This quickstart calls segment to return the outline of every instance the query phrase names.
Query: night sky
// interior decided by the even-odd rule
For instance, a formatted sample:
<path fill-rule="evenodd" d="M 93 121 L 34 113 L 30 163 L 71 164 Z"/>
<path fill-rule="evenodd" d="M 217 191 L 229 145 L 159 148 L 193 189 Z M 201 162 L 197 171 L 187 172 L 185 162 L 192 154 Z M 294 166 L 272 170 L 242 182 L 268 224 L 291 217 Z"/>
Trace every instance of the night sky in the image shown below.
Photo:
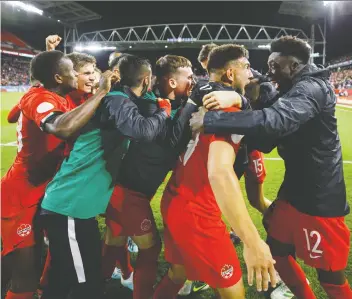
<path fill-rule="evenodd" d="M 102 19 L 81 24 L 77 27 L 80 33 L 102 29 L 106 29 L 137 25 L 148 25 L 170 23 L 196 23 L 200 22 L 211 23 L 233 23 L 280 26 L 286 27 L 299 28 L 309 33 L 309 22 L 303 18 L 279 14 L 278 12 L 281 2 L 257 2 L 253 1 L 241 2 L 230 1 L 222 2 L 218 1 L 176 2 L 167 1 L 161 2 L 137 1 L 124 2 L 120 1 L 114 2 L 102 2 L 91 1 L 79 3 L 101 15 Z M 57 33 L 63 35 L 63 27 L 58 23 L 36 15 L 17 11 L 5 17 L 2 11 L 2 28 L 16 34 L 35 48 L 40 50 L 44 50 L 44 40 L 47 35 Z M 327 32 L 327 60 L 352 52 L 352 40 L 351 36 L 352 16 L 343 16 L 336 18 L 329 17 Z M 252 51 L 250 58 L 254 66 L 260 69 L 264 67 L 268 51 Z M 173 51 L 173 54 L 185 55 L 194 61 L 198 53 L 195 49 L 182 49 Z M 105 67 L 106 55 L 102 55 L 98 61 L 103 69 Z M 165 54 L 161 52 L 154 55 L 159 56 Z M 151 56 L 150 53 L 144 56 Z"/>

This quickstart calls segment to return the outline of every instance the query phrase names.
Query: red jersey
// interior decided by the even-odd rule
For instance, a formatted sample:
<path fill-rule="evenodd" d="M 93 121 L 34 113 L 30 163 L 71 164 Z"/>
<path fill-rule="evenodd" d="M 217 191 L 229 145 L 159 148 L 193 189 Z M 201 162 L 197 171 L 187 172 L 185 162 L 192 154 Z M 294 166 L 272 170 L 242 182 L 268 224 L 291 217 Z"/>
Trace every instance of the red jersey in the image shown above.
<path fill-rule="evenodd" d="M 92 94 L 83 93 L 77 90 L 66 95 L 66 99 L 69 101 L 71 108 L 72 109 L 73 109 L 79 106 L 85 102 Z"/>
<path fill-rule="evenodd" d="M 18 146 L 17 155 L 13 164 L 8 172 L 15 172 L 17 177 L 26 178 L 34 186 L 39 185 L 48 180 L 51 179 L 57 169 L 59 163 L 62 159 L 65 142 L 52 135 L 42 131 L 41 126 L 49 116 L 56 112 L 64 113 L 71 109 L 69 102 L 64 98 L 54 93 L 49 91 L 43 87 L 32 87 L 21 99 L 19 104 L 21 108 L 21 112 L 17 126 L 17 138 Z"/>
<path fill-rule="evenodd" d="M 221 212 L 218 206 L 208 178 L 208 171 L 207 167 L 209 148 L 210 144 L 215 141 L 225 141 L 232 145 L 236 153 L 239 149 L 241 140 L 243 136 L 235 134 L 231 135 L 222 135 L 222 136 L 210 134 L 197 134 L 196 138 L 189 143 L 186 152 L 180 157 L 164 193 L 163 199 L 167 201 L 171 200 L 175 201 L 179 200 L 183 200 L 187 202 L 186 209 L 200 216 L 213 219 L 221 217 Z"/>

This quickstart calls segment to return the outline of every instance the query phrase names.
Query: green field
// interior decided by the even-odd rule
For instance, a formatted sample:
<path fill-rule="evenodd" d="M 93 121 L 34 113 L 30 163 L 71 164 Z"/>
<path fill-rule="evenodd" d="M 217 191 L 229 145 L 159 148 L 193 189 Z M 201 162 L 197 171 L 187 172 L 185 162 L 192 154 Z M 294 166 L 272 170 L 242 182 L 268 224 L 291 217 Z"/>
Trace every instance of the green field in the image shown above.
<path fill-rule="evenodd" d="M 22 94 L 18 93 L 1 93 L 1 100 L 1 175 L 5 173 L 11 164 L 16 154 L 16 147 L 12 146 L 3 146 L 16 140 L 16 125 L 12 124 L 8 124 L 6 118 L 9 111 L 17 102 Z M 352 109 L 344 108 L 337 108 L 337 113 L 340 137 L 342 141 L 343 157 L 345 162 L 344 167 L 348 201 L 352 206 L 352 161 L 352 140 L 350 131 L 352 126 Z M 278 160 L 266 160 L 267 178 L 265 184 L 265 196 L 274 200 L 283 177 L 284 171 L 283 161 Z M 109 284 L 108 298 L 120 298 L 124 299 L 132 298 L 131 292 L 121 287 L 119 282 Z M 163 184 L 159 189 L 152 203 L 156 222 L 162 235 L 163 228 L 162 223 L 159 206 L 161 196 L 165 185 Z M 323 299 L 327 298 L 318 284 L 315 271 L 303 265 L 303 267 L 309 279 L 318 299 Z M 261 216 L 254 208 L 249 207 L 249 211 L 253 220 L 264 239 L 266 236 L 261 221 Z M 167 272 L 167 264 L 164 260 L 163 251 L 159 259 L 159 271 L 158 279 Z M 264 298 L 264 296 L 257 293 L 253 287 L 246 287 L 247 291 L 246 299 L 259 298 Z M 213 298 L 213 292 L 209 290 L 199 295 L 191 295 L 186 298 Z M 242 256 L 242 246 L 238 245 L 236 250 L 241 260 L 244 276 L 246 273 L 246 268 Z M 350 255 L 348 266 L 346 273 L 351 284 L 352 282 L 352 259 Z M 349 227 L 352 228 L 352 216 L 348 215 L 346 219 Z M 265 157 L 278 157 L 276 150 L 269 155 Z M 103 228 L 103 223 L 101 220 L 101 225 Z"/>

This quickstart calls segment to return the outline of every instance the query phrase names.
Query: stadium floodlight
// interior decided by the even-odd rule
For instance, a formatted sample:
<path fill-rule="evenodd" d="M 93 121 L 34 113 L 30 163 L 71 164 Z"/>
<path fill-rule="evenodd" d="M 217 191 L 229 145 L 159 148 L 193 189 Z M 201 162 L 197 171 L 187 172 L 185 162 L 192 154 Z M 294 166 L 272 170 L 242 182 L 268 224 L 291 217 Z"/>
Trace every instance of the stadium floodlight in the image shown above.
<path fill-rule="evenodd" d="M 112 46 L 102 46 L 98 44 L 89 44 L 91 45 L 82 46 L 80 45 L 75 47 L 74 50 L 80 52 L 85 50 L 93 52 L 96 52 L 106 50 L 116 50 L 116 47 Z"/>
<path fill-rule="evenodd" d="M 30 4 L 28 4 L 18 1 L 5 1 L 6 4 L 11 5 L 14 7 L 17 7 L 22 9 L 26 11 L 36 13 L 40 15 L 43 15 L 43 10 L 41 10 Z"/>
<path fill-rule="evenodd" d="M 270 44 L 265 44 L 267 45 L 258 45 L 258 48 L 263 49 L 270 49 Z"/>

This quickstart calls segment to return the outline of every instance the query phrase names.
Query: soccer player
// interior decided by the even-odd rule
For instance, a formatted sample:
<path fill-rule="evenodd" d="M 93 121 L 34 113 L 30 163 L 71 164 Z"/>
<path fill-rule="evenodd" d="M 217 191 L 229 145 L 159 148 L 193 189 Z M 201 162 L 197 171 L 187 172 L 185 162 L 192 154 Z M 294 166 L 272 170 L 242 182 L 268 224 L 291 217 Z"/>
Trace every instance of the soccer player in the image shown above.
<path fill-rule="evenodd" d="M 244 289 L 239 260 L 224 223 L 221 218 L 222 213 L 244 242 L 244 256 L 247 264 L 249 285 L 253 283 L 254 273 L 257 279 L 257 290 L 268 289 L 268 280 L 270 274 L 272 283 L 276 283 L 274 264 L 269 248 L 260 237 L 247 211 L 233 166 L 243 135 L 205 135 L 201 133 L 195 135 L 189 144 L 186 152 L 181 156 L 164 193 L 161 206 L 164 224 L 165 258 L 171 265 L 168 274 L 162 279 L 155 292 L 153 299 L 169 298 L 176 298 L 177 293 L 187 277 L 192 280 L 200 280 L 205 282 L 215 289 L 221 298 L 244 298 Z M 224 45 L 216 48 L 210 54 L 208 65 L 210 80 L 209 86 L 223 86 L 234 89 L 243 88 L 252 76 L 247 58 L 248 53 L 246 49 L 237 45 Z"/>
<path fill-rule="evenodd" d="M 74 143 L 71 151 L 52 180 L 47 186 L 42 204 L 41 216 L 44 228 L 47 230 L 52 260 L 49 276 L 49 283 L 48 288 L 44 290 L 43 298 L 65 298 L 69 295 L 73 298 L 100 298 L 102 289 L 101 270 L 101 246 L 99 230 L 95 216 L 104 213 L 112 193 L 114 185 L 118 176 L 121 160 L 126 151 L 126 145 L 123 141 L 125 136 L 140 141 L 151 141 L 163 130 L 166 121 L 170 114 L 171 107 L 168 101 L 159 101 L 160 108 L 151 117 L 145 118 L 139 114 L 138 108 L 133 101 L 144 95 L 150 87 L 151 77 L 151 67 L 148 61 L 139 58 L 132 64 L 125 66 L 129 76 L 124 78 L 126 84 L 130 86 L 122 93 L 113 89 L 104 99 L 94 117 L 81 131 Z"/>
<path fill-rule="evenodd" d="M 77 80 L 77 89 L 72 91 L 65 97 L 70 104 L 70 109 L 73 109 L 86 101 L 90 97 L 98 91 L 100 85 L 101 73 L 96 67 L 96 60 L 93 56 L 83 53 L 72 52 L 66 56 L 72 61 L 74 70 L 78 73 Z M 50 250 L 47 251 L 47 256 L 40 281 L 40 289 L 37 290 L 37 294 L 42 293 L 42 290 L 46 287 L 48 280 L 48 271 L 50 267 Z M 46 38 L 46 47 L 47 51 L 55 50 L 62 38 L 57 35 L 51 35 Z M 67 155 L 69 151 L 68 147 L 65 155 Z M 98 80 L 97 82 L 97 76 L 99 73 Z M 108 92 L 109 90 L 105 91 Z M 106 93 L 102 94 L 105 95 Z"/>
<path fill-rule="evenodd" d="M 107 237 L 105 247 L 105 252 L 112 252 L 104 256 L 103 271 L 106 277 L 110 276 L 116 259 L 125 259 L 120 252 L 125 252 L 126 237 L 130 236 L 139 248 L 133 279 L 133 298 L 150 298 L 153 293 L 153 286 L 156 280 L 158 258 L 161 247 L 161 243 L 150 204 L 155 193 L 173 166 L 181 149 L 185 148 L 186 144 L 180 145 L 182 139 L 189 138 L 190 134 L 184 134 L 185 129 L 189 132 L 189 121 L 191 114 L 198 109 L 194 103 L 187 101 L 194 83 L 192 68 L 190 61 L 184 57 L 172 55 L 166 55 L 158 60 L 156 64 L 156 71 L 157 83 L 155 91 L 156 95 L 170 100 L 172 107 L 171 118 L 165 129 L 155 142 L 131 142 L 129 149 L 122 163 L 121 171 L 124 175 L 120 177 L 119 184 L 115 188 L 106 213 Z M 158 108 L 156 100 L 144 98 L 135 101 L 143 115 L 152 115 Z M 122 284 L 125 284 L 124 280 L 130 275 L 131 269 L 126 268 L 126 263 L 119 261 L 122 266 Z M 126 81 L 122 63 L 120 63 L 121 83 Z M 133 56 L 127 56 L 132 61 Z"/>
<path fill-rule="evenodd" d="M 213 49 L 219 46 L 211 42 L 211 44 L 207 44 L 203 45 L 199 53 L 198 57 L 198 61 L 201 65 L 203 68 L 203 69 L 207 70 L 207 67 L 209 54 L 211 51 Z"/>
<path fill-rule="evenodd" d="M 341 146 L 338 134 L 335 113 L 336 98 L 329 82 L 327 72 L 309 63 L 311 49 L 307 43 L 295 37 L 286 36 L 272 42 L 268 65 L 273 80 L 278 83 L 281 96 L 271 107 L 259 111 L 234 113 L 212 112 L 196 114 L 191 122 L 195 131 L 204 126 L 205 133 L 228 133 L 245 134 L 258 143 L 258 147 L 262 146 L 259 142 L 265 143 L 265 139 L 271 139 L 285 162 L 285 176 L 276 200 L 264 218 L 268 233 L 268 243 L 276 262 L 276 267 L 281 277 L 297 298 L 307 299 L 316 297 L 307 282 L 303 271 L 294 259 L 295 255 L 317 270 L 320 284 L 330 298 L 352 298 L 352 293 L 343 271 L 347 265 L 350 243 L 349 230 L 344 221 L 344 216 L 350 212 L 347 203 L 342 161 Z"/>
<path fill-rule="evenodd" d="M 15 161 L 1 181 L 2 197 L 2 217 L 1 221 L 3 245 L 1 254 L 2 262 L 11 265 L 11 287 L 5 298 L 31 298 L 38 285 L 41 236 L 37 220 L 38 206 L 48 182 L 52 177 L 63 159 L 65 144 L 61 139 L 70 138 L 89 120 L 103 97 L 109 90 L 111 73 L 105 82 L 104 89 L 80 107 L 71 111 L 70 103 L 63 97 L 77 87 L 77 74 L 74 70 L 72 62 L 61 51 L 41 52 L 31 62 L 31 75 L 43 85 L 32 87 L 22 98 L 19 104 L 21 111 L 18 121 L 17 130 L 18 149 Z"/>
<path fill-rule="evenodd" d="M 252 206 L 262 213 L 264 213 L 270 205 L 271 201 L 265 198 L 263 185 L 266 175 L 266 171 L 264 161 L 264 157 L 262 153 L 256 150 L 248 150 L 248 146 L 242 144 L 242 146 L 237 154 L 237 158 L 234 167 L 238 180 L 245 174 L 245 184 L 247 196 L 249 201 Z M 209 53 L 219 45 L 213 44 L 208 44 L 203 46 L 199 54 L 198 59 L 203 68 L 207 69 L 208 59 Z M 217 93 L 223 97 L 224 91 L 216 91 L 212 92 L 208 89 L 204 99 L 205 103 L 209 102 Z M 200 80 L 196 86 L 195 91 L 204 89 L 209 80 Z M 230 235 L 230 236 L 234 244 L 239 244 L 241 240 L 232 229 Z M 256 76 L 245 88 L 247 91 L 249 86 L 251 91 L 256 89 L 251 87 L 254 80 L 258 81 L 259 73 L 255 72 Z M 243 97 L 238 97 L 242 106 L 248 106 L 247 99 Z M 259 89 L 259 95 L 254 95 L 253 102 L 258 102 L 258 97 L 262 95 Z M 228 91 L 226 92 L 230 97 L 232 101 L 235 93 L 232 91 Z M 244 89 L 238 91 L 242 94 L 246 93 Z M 201 91 L 197 97 L 198 98 L 202 98 Z"/>

